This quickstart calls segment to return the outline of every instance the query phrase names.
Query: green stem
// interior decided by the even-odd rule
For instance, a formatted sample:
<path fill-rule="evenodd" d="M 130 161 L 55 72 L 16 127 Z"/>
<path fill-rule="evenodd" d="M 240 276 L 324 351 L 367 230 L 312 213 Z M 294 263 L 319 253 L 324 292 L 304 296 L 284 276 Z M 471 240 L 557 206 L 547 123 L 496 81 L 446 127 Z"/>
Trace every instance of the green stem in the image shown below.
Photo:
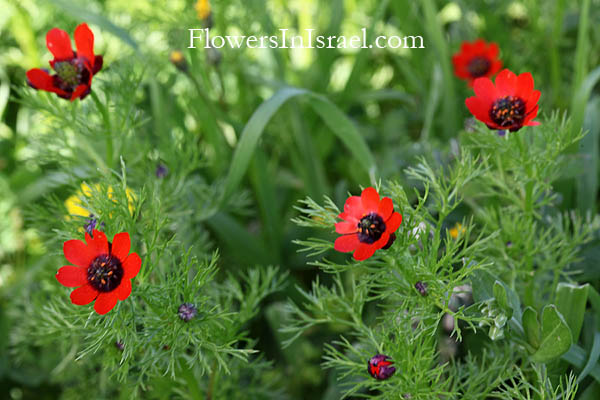
<path fill-rule="evenodd" d="M 102 116 L 103 121 L 105 130 L 106 142 L 106 162 L 109 169 L 113 167 L 113 142 L 112 137 L 110 117 L 106 105 L 102 103 L 95 92 L 92 90 L 90 94 L 97 108 L 100 112 Z"/>

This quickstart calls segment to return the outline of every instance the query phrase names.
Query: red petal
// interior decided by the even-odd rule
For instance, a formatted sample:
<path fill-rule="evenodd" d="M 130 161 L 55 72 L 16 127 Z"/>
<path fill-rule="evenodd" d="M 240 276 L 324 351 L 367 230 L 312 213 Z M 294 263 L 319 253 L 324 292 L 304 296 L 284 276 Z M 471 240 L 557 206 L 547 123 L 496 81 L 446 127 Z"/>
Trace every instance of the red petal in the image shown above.
<path fill-rule="evenodd" d="M 353 251 L 361 244 L 358 239 L 358 234 L 350 234 L 348 235 L 341 236 L 336 239 L 334 245 L 334 249 L 341 252 L 349 252 Z"/>
<path fill-rule="evenodd" d="M 526 101 L 531 95 L 534 89 L 534 81 L 530 72 L 520 74 L 517 78 L 517 89 L 515 95 L 516 96 Z"/>
<path fill-rule="evenodd" d="M 386 232 L 390 234 L 395 232 L 399 227 L 402 221 L 402 216 L 400 213 L 394 212 L 390 218 L 386 221 L 385 220 L 386 228 Z"/>
<path fill-rule="evenodd" d="M 79 240 L 69 240 L 64 243 L 63 247 L 63 251 L 66 258 L 69 262 L 78 266 L 82 267 L 87 268 L 96 255 L 91 248 L 85 245 L 86 244 Z"/>
<path fill-rule="evenodd" d="M 353 256 L 356 260 L 360 261 L 365 260 L 369 258 L 374 254 L 377 249 L 374 245 L 370 245 L 365 243 L 360 243 L 360 244 L 357 249 L 354 253 Z"/>
<path fill-rule="evenodd" d="M 473 50 L 471 50 L 475 53 L 479 53 L 480 54 L 484 52 L 486 48 L 486 42 L 482 39 L 477 39 L 473 44 Z"/>
<path fill-rule="evenodd" d="M 541 95 L 541 92 L 537 90 L 534 90 L 531 94 L 528 99 L 524 99 L 526 102 L 526 109 L 532 109 L 537 103 Z"/>
<path fill-rule="evenodd" d="M 111 253 L 112 255 L 116 256 L 119 260 L 124 261 L 128 255 L 130 250 L 130 235 L 126 232 L 122 232 L 114 236 L 112 244 Z"/>
<path fill-rule="evenodd" d="M 483 102 L 480 98 L 476 97 L 470 97 L 465 100 L 465 104 L 474 117 L 481 121 L 485 123 L 490 123 L 491 121 L 489 114 L 489 110 L 492 104 Z"/>
<path fill-rule="evenodd" d="M 122 301 L 128 298 L 131 293 L 132 288 L 131 281 L 132 280 L 127 279 L 122 281 L 120 285 L 115 289 L 115 292 L 118 299 Z"/>
<path fill-rule="evenodd" d="M 76 87 L 71 96 L 70 100 L 73 101 L 79 97 L 83 98 L 89 88 L 89 86 L 85 84 L 81 84 Z"/>
<path fill-rule="evenodd" d="M 344 207 L 344 211 L 348 214 L 353 216 L 356 218 L 361 218 L 364 213 L 362 202 L 360 196 L 350 196 L 346 201 Z"/>
<path fill-rule="evenodd" d="M 114 308 L 117 303 L 117 296 L 114 290 L 113 292 L 108 292 L 102 293 L 98 296 L 94 305 L 94 309 L 98 314 L 103 315 L 107 313 Z"/>
<path fill-rule="evenodd" d="M 76 27 L 74 34 L 75 41 L 77 52 L 78 57 L 85 57 L 91 65 L 93 70 L 95 59 L 93 50 L 94 44 L 94 36 L 92 32 L 86 23 L 82 23 Z"/>
<path fill-rule="evenodd" d="M 338 215 L 338 218 L 345 220 L 345 221 L 350 223 L 357 224 L 359 220 L 359 217 L 349 214 L 345 212 L 343 212 Z M 362 214 L 360 214 L 360 217 L 362 217 Z M 361 208 L 362 210 L 362 205 Z"/>
<path fill-rule="evenodd" d="M 500 71 L 495 81 L 497 92 L 499 97 L 502 97 L 511 95 L 515 95 L 517 90 L 517 77 L 511 70 L 505 69 Z"/>
<path fill-rule="evenodd" d="M 490 79 L 486 77 L 474 79 L 473 85 L 473 89 L 476 95 L 482 102 L 490 104 L 498 97 L 498 93 L 496 88 Z"/>
<path fill-rule="evenodd" d="M 101 55 L 96 55 L 95 58 L 93 66 L 92 73 L 94 75 L 102 69 L 103 63 L 103 56 Z"/>
<path fill-rule="evenodd" d="M 108 242 L 105 234 L 102 232 L 94 229 L 92 233 L 93 233 L 93 238 L 87 233 L 85 234 L 85 238 L 89 248 L 95 257 L 101 254 L 109 254 L 108 246 Z"/>
<path fill-rule="evenodd" d="M 492 60 L 497 58 L 499 52 L 499 48 L 497 44 L 495 43 L 490 43 L 487 50 L 487 56 Z"/>
<path fill-rule="evenodd" d="M 53 78 L 49 73 L 41 69 L 30 69 L 26 74 L 29 84 L 35 88 L 43 90 L 50 91 L 54 90 Z"/>
<path fill-rule="evenodd" d="M 362 191 L 361 198 L 363 209 L 366 213 L 372 212 L 376 212 L 378 209 L 380 198 L 378 192 L 372 187 L 368 187 Z"/>
<path fill-rule="evenodd" d="M 47 72 L 41 69 L 31 69 L 26 73 L 29 84 L 36 89 L 43 90 L 56 93 L 60 95 L 67 95 L 67 92 L 61 89 L 54 86 L 54 78 Z"/>
<path fill-rule="evenodd" d="M 536 126 L 540 124 L 536 121 L 532 121 L 537 115 L 539 107 L 537 104 L 532 110 L 528 111 L 528 113 L 524 121 L 523 125 L 530 126 Z"/>
<path fill-rule="evenodd" d="M 64 286 L 69 287 L 77 287 L 83 285 L 87 283 L 87 276 L 86 269 L 78 267 L 70 266 L 62 266 L 58 271 L 56 275 L 56 279 Z"/>
<path fill-rule="evenodd" d="M 492 76 L 496 74 L 497 72 L 501 70 L 502 66 L 502 62 L 498 60 L 497 60 L 493 62 L 491 67 L 490 68 L 490 69 L 486 75 L 488 76 Z"/>
<path fill-rule="evenodd" d="M 372 244 L 376 249 L 380 249 L 385 246 L 388 242 L 390 237 L 390 233 L 387 232 L 387 229 L 378 240 Z"/>
<path fill-rule="evenodd" d="M 357 223 L 355 223 L 343 221 L 335 224 L 336 232 L 340 234 L 347 234 L 356 233 L 358 230 Z"/>
<path fill-rule="evenodd" d="M 134 277 L 139 273 L 142 263 L 141 259 L 137 253 L 130 253 L 122 264 L 124 270 L 124 274 L 123 279 L 130 279 Z"/>
<path fill-rule="evenodd" d="M 377 212 L 379 215 L 384 221 L 388 219 L 392 213 L 394 208 L 392 200 L 388 197 L 384 197 L 379 204 Z"/>
<path fill-rule="evenodd" d="M 71 46 L 71 41 L 68 34 L 64 31 L 57 28 L 53 28 L 47 33 L 46 38 L 46 42 L 48 50 L 54 55 L 55 59 L 62 60 L 70 59 L 74 57 L 74 55 Z"/>
<path fill-rule="evenodd" d="M 73 304 L 80 305 L 85 305 L 91 303 L 98 295 L 100 293 L 87 283 L 86 285 L 80 287 L 71 292 L 70 297 Z"/>

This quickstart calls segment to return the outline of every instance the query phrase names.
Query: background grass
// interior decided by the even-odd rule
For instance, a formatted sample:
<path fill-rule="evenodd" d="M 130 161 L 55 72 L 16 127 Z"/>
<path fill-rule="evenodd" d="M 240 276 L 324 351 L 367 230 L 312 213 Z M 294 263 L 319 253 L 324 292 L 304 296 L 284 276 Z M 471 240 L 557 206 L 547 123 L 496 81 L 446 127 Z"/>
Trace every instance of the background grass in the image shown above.
<path fill-rule="evenodd" d="M 170 168 L 169 187 L 180 241 L 207 249 L 221 248 L 220 277 L 256 266 L 279 265 L 287 275 L 288 287 L 308 288 L 316 278 L 329 285 L 333 277 L 318 272 L 291 241 L 312 236 L 330 241 L 334 235 L 293 224 L 298 200 L 309 196 L 318 201 L 326 194 L 340 207 L 349 192 L 357 194 L 360 187 L 393 178 L 408 188 L 413 184 L 403 172 L 420 157 L 435 161 L 454 153 L 459 134 L 470 115 L 463 104 L 471 89 L 453 76 L 451 57 L 463 41 L 481 37 L 499 44 L 504 65 L 518 73 L 531 71 L 541 95 L 540 110 L 547 117 L 553 111 L 570 116 L 572 132 L 588 131 L 583 141 L 569 148 L 564 178 L 555 185 L 560 195 L 559 209 L 596 214 L 598 203 L 600 112 L 600 1 L 495 1 L 257 0 L 212 2 L 214 34 L 275 34 L 281 26 L 299 31 L 310 27 L 325 35 L 352 35 L 367 26 L 372 34 L 423 35 L 426 49 L 319 50 L 315 49 L 187 49 L 188 29 L 202 27 L 190 0 L 148 1 L 0 0 L 0 100 L 0 393 L 10 393 L 11 398 L 59 398 L 66 390 L 52 379 L 56 360 L 44 353 L 38 365 L 15 365 L 8 344 L 15 315 L 10 313 L 12 299 L 34 282 L 36 268 L 43 268 L 48 254 L 58 254 L 40 220 L 61 215 L 44 215 L 50 200 L 59 204 L 74 192 L 78 180 L 93 177 L 100 168 L 119 170 L 121 150 L 136 148 L 125 153 L 129 182 L 150 182 L 159 162 Z M 270 296 L 256 318 L 246 326 L 258 349 L 287 377 L 282 387 L 291 398 L 340 398 L 335 374 L 320 367 L 323 345 L 337 335 L 338 326 L 320 328 L 299 344 L 284 350 L 280 331 L 285 315 L 282 305 L 288 297 L 299 302 L 303 297 L 296 289 Z M 82 21 L 88 22 L 96 36 L 95 53 L 104 55 L 105 68 L 94 80 L 100 103 L 88 99 L 73 107 L 39 96 L 37 104 L 23 98 L 25 70 L 46 65 L 45 33 L 54 26 L 70 32 Z M 600 238 L 585 246 L 578 269 L 584 271 L 581 280 L 599 289 Z M 89 126 L 97 122 L 102 104 L 110 106 L 115 146 L 107 160 L 105 144 Z M 599 337 L 597 331 L 574 364 L 598 380 Z M 61 128 L 37 114 L 43 109 L 70 121 L 69 128 L 83 132 L 73 153 L 64 153 L 75 138 L 56 134 Z M 182 50 L 189 65 L 189 74 L 183 74 L 168 62 L 171 50 Z M 588 380 L 580 398 L 595 398 L 600 386 Z M 466 209 L 452 216 L 457 221 L 470 214 Z M 333 260 L 345 260 L 344 255 L 332 255 Z M 598 318 L 590 312 L 585 318 Z"/>

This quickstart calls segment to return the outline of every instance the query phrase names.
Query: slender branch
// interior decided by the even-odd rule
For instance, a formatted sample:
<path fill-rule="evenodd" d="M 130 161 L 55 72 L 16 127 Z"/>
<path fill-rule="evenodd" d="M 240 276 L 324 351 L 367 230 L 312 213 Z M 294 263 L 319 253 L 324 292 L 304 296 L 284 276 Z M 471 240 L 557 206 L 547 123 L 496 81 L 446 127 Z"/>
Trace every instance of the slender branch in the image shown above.
<path fill-rule="evenodd" d="M 111 124 L 107 106 L 101 102 L 97 95 L 94 91 L 91 91 L 90 94 L 96 106 L 102 115 L 105 130 L 106 142 L 106 162 L 109 169 L 113 167 L 113 144 L 111 128 Z"/>

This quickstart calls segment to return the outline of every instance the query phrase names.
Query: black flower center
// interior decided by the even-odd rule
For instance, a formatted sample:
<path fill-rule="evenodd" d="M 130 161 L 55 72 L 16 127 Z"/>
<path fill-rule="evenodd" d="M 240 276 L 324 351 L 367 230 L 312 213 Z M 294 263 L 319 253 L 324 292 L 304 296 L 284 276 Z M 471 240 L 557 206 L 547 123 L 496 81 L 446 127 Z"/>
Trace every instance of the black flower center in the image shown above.
<path fill-rule="evenodd" d="M 55 84 L 63 90 L 71 92 L 80 84 L 84 84 L 88 82 L 90 77 L 90 71 L 86 68 L 82 59 L 76 57 L 70 60 L 55 62 L 54 69 L 57 72 Z"/>
<path fill-rule="evenodd" d="M 88 281 L 92 287 L 101 292 L 110 292 L 118 287 L 123 277 L 124 271 L 119 259 L 109 254 L 104 254 L 95 258 L 91 263 L 87 270 L 87 277 Z"/>
<path fill-rule="evenodd" d="M 358 238 L 360 242 L 365 243 L 371 244 L 378 240 L 386 229 L 386 227 L 382 217 L 377 214 L 372 212 L 362 218 L 358 223 Z"/>
<path fill-rule="evenodd" d="M 485 75 L 489 70 L 491 66 L 490 62 L 487 58 L 478 56 L 471 59 L 467 67 L 470 75 L 474 78 L 480 77 Z"/>
<path fill-rule="evenodd" d="M 503 128 L 514 129 L 520 128 L 526 115 L 525 110 L 525 102 L 520 98 L 513 96 L 506 96 L 495 100 L 489 113 L 492 121 Z"/>

